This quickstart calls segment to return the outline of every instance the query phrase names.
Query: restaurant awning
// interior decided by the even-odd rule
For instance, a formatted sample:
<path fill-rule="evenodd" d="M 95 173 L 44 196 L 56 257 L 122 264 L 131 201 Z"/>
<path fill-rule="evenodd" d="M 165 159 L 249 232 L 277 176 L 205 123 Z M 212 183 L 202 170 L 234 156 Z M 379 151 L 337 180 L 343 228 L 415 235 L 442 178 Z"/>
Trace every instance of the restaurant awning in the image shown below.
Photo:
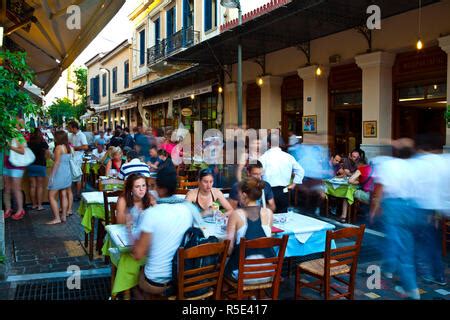
<path fill-rule="evenodd" d="M 222 27 L 223 32 L 219 35 L 174 55 L 167 60 L 187 63 L 212 64 L 230 65 L 237 63 L 237 49 L 238 39 L 241 38 L 243 60 L 247 60 L 289 47 L 296 46 L 306 42 L 360 26 L 366 26 L 366 21 L 370 15 L 366 13 L 368 6 L 375 4 L 380 7 L 382 19 L 390 17 L 411 10 L 418 8 L 419 2 L 408 0 L 380 0 L 375 2 L 368 0 L 292 0 L 286 4 L 269 11 L 265 5 L 248 19 L 244 19 L 244 24 L 235 26 L 230 29 Z M 422 7 L 440 1 L 436 0 L 422 0 Z M 268 12 L 264 14 L 258 14 L 262 11 Z"/>
<path fill-rule="evenodd" d="M 76 58 L 89 44 L 115 15 L 124 4 L 125 0 L 61 0 L 55 1 L 11 0 L 7 2 L 7 11 L 0 10 L 0 25 L 4 24 L 6 37 L 5 42 L 6 47 L 12 50 L 26 51 L 28 55 L 27 61 L 36 74 L 35 84 L 46 92 L 50 90 L 58 80 L 62 72 L 71 65 Z"/>

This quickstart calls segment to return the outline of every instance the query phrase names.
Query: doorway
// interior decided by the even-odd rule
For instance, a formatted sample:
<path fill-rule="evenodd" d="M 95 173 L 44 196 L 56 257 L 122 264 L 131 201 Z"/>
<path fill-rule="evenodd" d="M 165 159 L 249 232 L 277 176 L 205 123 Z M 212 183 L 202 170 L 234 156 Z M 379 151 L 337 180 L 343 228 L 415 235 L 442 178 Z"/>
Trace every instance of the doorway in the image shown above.
<path fill-rule="evenodd" d="M 261 89 L 256 83 L 252 83 L 247 85 L 246 104 L 246 118 L 247 128 L 257 129 L 261 129 Z"/>
<path fill-rule="evenodd" d="M 355 109 L 337 110 L 333 111 L 331 117 L 334 118 L 334 152 L 346 156 L 354 149 L 359 148 L 362 141 L 362 112 L 361 108 L 353 108 Z"/>

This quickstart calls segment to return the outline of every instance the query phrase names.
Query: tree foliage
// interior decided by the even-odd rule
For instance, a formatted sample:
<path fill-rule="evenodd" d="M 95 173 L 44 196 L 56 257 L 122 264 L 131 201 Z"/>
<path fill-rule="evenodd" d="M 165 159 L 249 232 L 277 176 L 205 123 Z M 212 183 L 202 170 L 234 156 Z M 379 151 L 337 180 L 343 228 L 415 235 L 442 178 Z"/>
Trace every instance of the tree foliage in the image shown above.
<path fill-rule="evenodd" d="M 39 110 L 38 105 L 34 102 L 30 96 L 23 88 L 26 82 L 31 83 L 34 79 L 34 73 L 28 65 L 26 61 L 26 52 L 11 52 L 8 50 L 0 51 L 0 149 L 2 149 L 15 137 L 21 138 L 22 137 L 16 128 L 18 116 L 27 116 L 37 114 Z"/>
<path fill-rule="evenodd" d="M 56 99 L 48 109 L 48 113 L 52 120 L 52 124 L 62 125 L 65 119 L 66 123 L 73 118 L 77 118 L 78 113 L 77 109 L 67 97 L 63 97 L 65 98 L 60 98 Z"/>

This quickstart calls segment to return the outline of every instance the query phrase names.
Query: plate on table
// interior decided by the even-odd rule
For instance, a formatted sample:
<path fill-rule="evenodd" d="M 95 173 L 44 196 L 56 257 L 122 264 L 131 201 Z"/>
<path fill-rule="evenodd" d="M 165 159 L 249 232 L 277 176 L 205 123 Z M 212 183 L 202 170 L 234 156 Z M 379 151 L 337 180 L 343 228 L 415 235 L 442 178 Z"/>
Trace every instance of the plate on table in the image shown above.
<path fill-rule="evenodd" d="M 215 223 L 214 218 L 215 217 L 209 216 L 207 217 L 205 217 L 203 218 L 204 222 L 209 223 Z"/>

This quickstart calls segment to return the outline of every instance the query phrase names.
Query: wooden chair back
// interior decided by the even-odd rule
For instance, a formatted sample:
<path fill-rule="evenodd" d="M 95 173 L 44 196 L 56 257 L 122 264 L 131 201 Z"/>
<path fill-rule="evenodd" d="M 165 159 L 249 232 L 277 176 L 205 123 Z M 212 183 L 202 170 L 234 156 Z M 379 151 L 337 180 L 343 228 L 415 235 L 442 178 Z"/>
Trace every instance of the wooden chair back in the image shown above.
<path fill-rule="evenodd" d="M 116 224 L 116 203 L 110 203 L 110 198 L 121 196 L 123 193 L 122 189 L 117 191 L 103 191 L 104 208 L 105 212 L 105 226 L 111 224 Z"/>
<path fill-rule="evenodd" d="M 212 296 L 215 300 L 219 300 L 221 296 L 222 287 L 224 272 L 228 249 L 230 244 L 230 240 L 224 240 L 226 241 L 215 243 L 208 243 L 187 249 L 179 248 L 178 253 L 179 264 L 178 265 L 178 278 L 177 299 L 182 300 L 196 300 Z M 213 264 L 199 268 L 187 270 L 185 270 L 185 264 L 187 259 L 201 259 L 209 256 L 218 256 L 217 264 Z M 205 294 L 199 296 L 186 298 L 186 294 L 195 290 L 203 289 L 204 288 L 210 288 L 210 290 Z"/>
<path fill-rule="evenodd" d="M 190 182 L 188 181 L 180 181 L 179 186 L 180 189 L 191 189 L 198 188 L 199 184 L 199 182 L 197 181 Z"/>
<path fill-rule="evenodd" d="M 288 240 L 288 235 L 285 235 L 281 238 L 271 238 L 267 237 L 251 240 L 247 240 L 241 237 L 240 244 L 238 278 L 237 295 L 237 299 L 240 300 L 244 298 L 246 289 L 246 280 L 266 278 L 271 278 L 271 283 L 272 293 L 271 298 L 274 300 L 278 299 L 279 289 L 284 256 Z M 255 249 L 274 248 L 278 246 L 278 253 L 275 257 L 255 259 L 248 259 L 246 256 L 246 249 Z M 249 286 L 249 290 L 253 290 L 255 286 Z"/>
<path fill-rule="evenodd" d="M 354 227 L 344 228 L 336 231 L 328 230 L 326 236 L 326 243 L 324 257 L 325 288 L 329 286 L 331 275 L 331 268 L 350 266 L 350 276 L 347 293 L 341 293 L 342 296 L 349 295 L 351 300 L 353 297 L 358 259 L 362 243 L 365 228 L 365 224 L 358 227 Z M 350 243 L 340 247 L 332 249 L 333 240 L 350 239 Z"/>

